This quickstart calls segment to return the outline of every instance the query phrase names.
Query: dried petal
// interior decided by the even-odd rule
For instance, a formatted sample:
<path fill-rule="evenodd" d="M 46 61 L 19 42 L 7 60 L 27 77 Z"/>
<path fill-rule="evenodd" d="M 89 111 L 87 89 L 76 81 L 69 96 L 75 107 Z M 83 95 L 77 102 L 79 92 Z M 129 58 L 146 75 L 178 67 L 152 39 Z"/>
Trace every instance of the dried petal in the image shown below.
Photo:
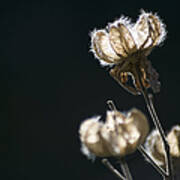
<path fill-rule="evenodd" d="M 118 54 L 122 56 L 123 57 L 127 57 L 125 56 L 129 55 L 137 50 L 136 47 L 136 45 L 133 38 L 131 34 L 133 32 L 130 32 L 132 28 L 132 24 L 129 18 L 122 16 L 120 18 L 112 23 L 110 23 L 108 24 L 109 36 L 111 43 L 111 44 L 113 48 L 116 52 Z"/>
<path fill-rule="evenodd" d="M 154 15 L 151 13 L 145 13 L 143 10 L 138 20 L 134 26 L 133 29 L 133 36 L 135 40 L 137 47 L 142 50 L 146 50 L 146 55 L 148 55 L 151 51 L 153 47 L 159 45 L 165 39 L 166 35 L 165 26 L 160 19 L 156 14 Z"/>
<path fill-rule="evenodd" d="M 120 60 L 120 57 L 115 53 L 110 44 L 108 35 L 106 31 L 104 30 L 99 30 L 97 31 L 93 31 L 91 35 L 92 41 L 91 39 L 92 46 L 92 50 L 94 53 L 97 59 L 99 59 L 101 64 L 104 65 L 108 65 L 116 63 Z"/>
<path fill-rule="evenodd" d="M 147 17 L 146 13 L 142 13 L 139 17 L 139 18 L 133 28 L 133 37 L 137 46 L 138 49 L 144 44 L 148 37 L 149 32 L 149 28 L 148 24 Z"/>
<path fill-rule="evenodd" d="M 118 28 L 113 26 L 109 29 L 109 36 L 110 42 L 113 48 L 117 54 L 123 57 L 127 57 L 127 52 L 125 50 L 122 39 L 122 36 Z"/>
<path fill-rule="evenodd" d="M 119 23 L 118 26 L 121 36 L 122 42 L 123 42 L 123 46 L 125 50 L 128 54 L 129 55 L 136 51 L 137 50 L 136 45 L 130 31 L 129 30 L 125 25 Z"/>
<path fill-rule="evenodd" d="M 160 43 L 164 41 L 166 35 L 165 26 L 157 15 L 152 15 L 154 14 L 149 13 L 148 19 L 150 27 L 149 27 L 151 35 L 152 41 L 153 39 L 153 43 L 152 45 L 153 47 L 160 44 Z"/>

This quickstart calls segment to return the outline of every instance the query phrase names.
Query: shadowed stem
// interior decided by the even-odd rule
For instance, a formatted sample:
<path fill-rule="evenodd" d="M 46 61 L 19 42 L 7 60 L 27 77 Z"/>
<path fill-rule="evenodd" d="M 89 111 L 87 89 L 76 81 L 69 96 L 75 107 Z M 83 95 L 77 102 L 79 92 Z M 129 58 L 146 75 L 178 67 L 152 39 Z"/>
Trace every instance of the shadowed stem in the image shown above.
<path fill-rule="evenodd" d="M 102 158 L 102 163 L 115 175 L 121 180 L 126 180 L 126 179 L 118 170 L 114 168 L 110 162 L 109 163 L 108 159 L 104 158 L 103 160 Z"/>
<path fill-rule="evenodd" d="M 153 103 L 153 95 L 151 94 L 148 95 L 150 105 L 154 115 L 157 120 L 158 125 L 160 129 L 160 131 L 159 132 L 162 139 L 165 151 L 166 152 L 165 156 L 166 170 L 166 174 L 169 176 L 165 177 L 164 176 L 164 180 L 174 180 L 173 170 L 172 161 L 170 153 L 170 148 L 168 142 L 167 142 L 165 134 L 163 129 L 161 125 L 155 110 Z"/>
<path fill-rule="evenodd" d="M 132 177 L 130 171 L 126 162 L 125 158 L 121 158 L 120 160 L 120 164 L 122 171 L 126 178 L 126 180 L 132 180 Z"/>
<path fill-rule="evenodd" d="M 137 68 L 137 72 L 139 80 L 141 91 L 142 94 L 145 100 L 145 102 L 147 106 L 149 112 L 153 121 L 153 122 L 161 137 L 165 151 L 165 155 L 166 169 L 166 173 L 168 176 L 169 177 L 164 177 L 164 180 L 174 180 L 172 172 L 172 164 L 171 160 L 170 149 L 168 143 L 166 139 L 165 133 L 162 127 L 156 112 L 152 101 L 152 95 L 147 93 L 147 92 L 142 83 L 141 76 L 141 72 L 139 68 Z"/>
<path fill-rule="evenodd" d="M 165 169 L 163 169 L 155 163 L 156 162 L 152 159 L 151 155 L 148 154 L 142 145 L 141 144 L 138 148 L 138 149 L 140 152 L 149 162 L 159 173 L 160 174 L 164 177 L 167 177 L 167 175 L 165 171 L 163 170 Z"/>
<path fill-rule="evenodd" d="M 128 167 L 128 163 L 127 165 L 125 158 L 120 158 L 119 160 L 121 167 L 122 170 L 124 175 L 125 175 L 126 179 L 127 180 L 132 180 L 132 177 Z M 117 109 L 115 105 L 112 100 L 108 100 L 107 103 L 108 106 L 110 110 L 115 111 L 117 111 Z"/>

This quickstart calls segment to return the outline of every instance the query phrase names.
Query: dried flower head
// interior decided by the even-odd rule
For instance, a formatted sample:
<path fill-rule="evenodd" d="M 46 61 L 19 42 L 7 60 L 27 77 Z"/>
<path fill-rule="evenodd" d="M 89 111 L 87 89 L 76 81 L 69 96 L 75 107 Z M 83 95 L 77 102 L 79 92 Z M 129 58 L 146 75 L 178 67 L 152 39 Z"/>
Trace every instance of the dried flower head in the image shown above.
<path fill-rule="evenodd" d="M 158 165 L 163 166 L 165 165 L 165 152 L 162 141 L 159 134 L 157 130 L 153 130 L 146 140 L 145 147 L 150 154 L 154 160 Z M 180 127 L 179 125 L 175 125 L 168 134 L 167 137 L 167 141 L 169 145 L 170 149 L 170 153 L 175 163 L 178 162 L 180 163 Z"/>
<path fill-rule="evenodd" d="M 112 67 L 110 71 L 111 76 L 127 90 L 134 94 L 140 94 L 141 90 L 141 83 L 145 89 L 151 87 L 156 94 L 160 89 L 160 83 L 158 80 L 159 75 L 156 71 L 151 65 L 151 64 L 147 59 L 147 57 L 155 46 L 159 45 L 165 38 L 166 34 L 165 27 L 161 20 L 156 14 L 148 13 L 141 11 L 139 18 L 135 24 L 131 23 L 131 21 L 123 16 L 119 19 L 112 23 L 108 24 L 107 29 L 98 30 L 94 30 L 91 34 L 91 49 L 95 56 L 100 62 L 104 66 L 110 66 Z M 129 86 L 128 83 L 129 75 L 133 80 L 135 86 Z M 138 73 L 141 75 L 139 79 Z"/>
<path fill-rule="evenodd" d="M 133 109 L 126 114 L 124 114 L 118 111 L 107 111 L 106 121 L 103 123 L 98 121 L 99 117 L 92 118 L 85 121 L 81 124 L 79 131 L 83 149 L 82 148 L 82 152 L 89 157 L 93 154 L 100 157 L 107 157 L 111 156 L 118 157 L 124 156 L 131 153 L 135 151 L 139 145 L 143 143 L 148 133 L 149 129 L 148 122 L 144 114 L 140 111 L 136 109 Z"/>

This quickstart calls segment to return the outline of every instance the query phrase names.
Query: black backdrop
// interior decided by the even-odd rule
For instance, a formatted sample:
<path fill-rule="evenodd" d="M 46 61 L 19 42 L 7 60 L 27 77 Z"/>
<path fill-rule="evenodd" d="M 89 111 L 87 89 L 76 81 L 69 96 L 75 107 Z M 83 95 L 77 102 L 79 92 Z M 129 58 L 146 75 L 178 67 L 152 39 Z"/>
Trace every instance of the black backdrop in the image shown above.
<path fill-rule="evenodd" d="M 0 132 L 2 141 L 0 150 L 1 154 L 1 179 L 24 180 L 45 180 L 49 179 L 58 180 L 62 179 L 67 180 L 73 179 L 80 180 L 113 180 L 117 179 L 102 165 L 98 159 L 93 163 L 87 160 L 80 152 L 80 144 L 78 134 L 78 129 L 81 122 L 88 117 L 99 114 L 104 114 L 107 108 L 106 104 L 106 100 L 113 99 L 120 110 L 127 110 L 132 107 L 140 108 L 143 112 L 147 113 L 147 111 L 142 97 L 136 97 L 123 90 L 108 74 L 106 70 L 100 67 L 98 62 L 89 51 L 90 39 L 88 34 L 95 28 L 102 28 L 106 26 L 107 22 L 111 22 L 122 14 L 130 16 L 135 21 L 141 8 L 158 13 L 167 25 L 168 36 L 162 48 L 155 48 L 149 58 L 160 74 L 160 79 L 162 84 L 161 93 L 155 96 L 156 107 L 164 128 L 168 129 L 174 124 L 179 122 L 180 91 L 179 80 L 180 82 L 179 61 L 179 47 L 180 35 L 179 6 L 177 2 L 169 1 L 138 1 L 122 0 L 100 1 L 86 1 L 81 0 L 77 1 L 59 0 L 31 1 L 6 0 L 0 2 L 0 40 L 1 56 L 0 60 L 1 77 L 2 81 L 1 88 L 1 100 L 8 94 L 8 102 L 1 101 L 1 116 Z M 160 177 L 143 159 L 137 152 L 128 158 L 128 162 L 133 174 L 134 179 L 160 179 Z M 8 82 L 8 89 L 3 87 L 7 87 Z"/>

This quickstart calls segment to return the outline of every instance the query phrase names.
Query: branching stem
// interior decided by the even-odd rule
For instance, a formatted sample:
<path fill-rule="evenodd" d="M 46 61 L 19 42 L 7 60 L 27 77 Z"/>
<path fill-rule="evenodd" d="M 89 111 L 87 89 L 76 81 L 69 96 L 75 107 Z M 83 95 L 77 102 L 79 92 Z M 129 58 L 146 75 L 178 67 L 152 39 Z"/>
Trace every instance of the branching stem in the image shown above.
<path fill-rule="evenodd" d="M 148 154 L 142 145 L 140 145 L 138 149 L 140 152 L 150 163 L 159 173 L 160 174 L 164 177 L 167 177 L 167 175 L 165 171 L 164 172 L 164 168 L 163 170 L 159 165 L 158 166 L 152 158 L 151 155 Z"/>
<path fill-rule="evenodd" d="M 120 164 L 122 171 L 126 178 L 126 180 L 132 180 L 132 178 L 129 168 L 125 159 L 126 158 L 121 158 L 120 160 Z"/>
<path fill-rule="evenodd" d="M 126 180 L 126 179 L 118 170 L 114 168 L 110 162 L 109 163 L 108 159 L 104 158 L 103 160 L 102 158 L 102 163 L 115 175 L 121 180 Z"/>
<path fill-rule="evenodd" d="M 165 151 L 165 157 L 166 169 L 166 173 L 168 176 L 169 177 L 164 177 L 165 180 L 174 180 L 172 170 L 172 164 L 171 160 L 170 149 L 168 143 L 166 139 L 165 133 L 162 127 L 156 112 L 152 101 L 152 95 L 147 93 L 147 92 L 142 83 L 141 76 L 141 72 L 139 68 L 137 68 L 137 74 L 138 74 L 141 91 L 142 94 L 145 100 L 145 102 L 154 124 L 159 133 L 162 140 Z"/>

